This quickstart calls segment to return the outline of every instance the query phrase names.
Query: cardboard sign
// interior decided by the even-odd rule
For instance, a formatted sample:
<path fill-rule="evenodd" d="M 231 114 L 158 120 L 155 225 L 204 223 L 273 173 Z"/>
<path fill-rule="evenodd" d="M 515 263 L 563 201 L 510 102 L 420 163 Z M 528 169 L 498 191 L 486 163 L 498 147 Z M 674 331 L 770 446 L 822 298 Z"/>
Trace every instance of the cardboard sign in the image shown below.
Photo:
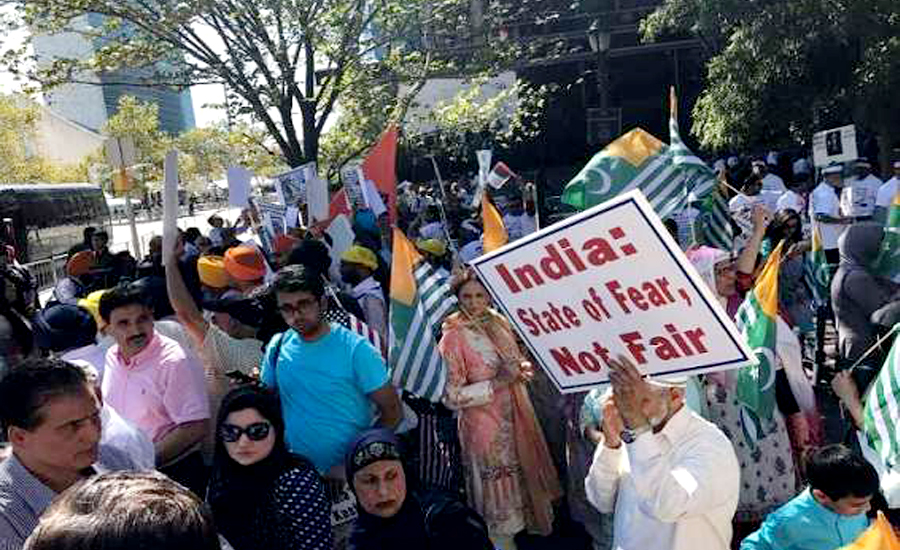
<path fill-rule="evenodd" d="M 177 221 L 179 214 L 178 189 L 178 158 L 177 151 L 173 150 L 167 153 L 164 160 L 163 218 L 163 265 L 167 266 L 170 251 L 174 250 L 178 235 Z"/>
<path fill-rule="evenodd" d="M 813 137 L 813 158 L 815 167 L 823 167 L 831 164 L 848 162 L 858 158 L 855 125 L 848 125 L 842 127 L 815 133 Z"/>
<path fill-rule="evenodd" d="M 499 307 L 510 320 L 534 356 L 563 394 L 583 390 L 608 382 L 608 359 L 624 354 L 646 375 L 693 374 L 731 369 L 753 363 L 753 355 L 720 304 L 691 265 L 640 191 L 632 191 L 506 246 L 473 262 L 474 268 Z"/>

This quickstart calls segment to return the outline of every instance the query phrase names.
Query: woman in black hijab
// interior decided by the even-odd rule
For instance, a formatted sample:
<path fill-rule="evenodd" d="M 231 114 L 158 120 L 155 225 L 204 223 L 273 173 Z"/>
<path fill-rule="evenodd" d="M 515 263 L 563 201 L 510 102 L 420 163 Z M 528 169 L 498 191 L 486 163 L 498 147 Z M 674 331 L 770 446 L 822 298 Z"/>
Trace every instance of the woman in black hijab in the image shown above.
<path fill-rule="evenodd" d="M 302 457 L 289 453 L 284 442 L 284 424 L 277 397 L 267 390 L 253 386 L 234 389 L 224 397 L 218 414 L 213 471 L 207 497 L 220 532 L 235 550 L 332 550 L 330 507 L 321 478 L 310 462 Z"/>
<path fill-rule="evenodd" d="M 407 492 L 406 477 L 400 455 L 400 445 L 393 433 L 384 429 L 373 429 L 362 433 L 351 445 L 345 460 L 347 479 L 357 498 L 359 516 L 352 532 L 349 545 L 350 550 L 416 549 L 441 550 L 489 550 L 493 549 L 483 518 L 450 494 L 435 490 Z"/>

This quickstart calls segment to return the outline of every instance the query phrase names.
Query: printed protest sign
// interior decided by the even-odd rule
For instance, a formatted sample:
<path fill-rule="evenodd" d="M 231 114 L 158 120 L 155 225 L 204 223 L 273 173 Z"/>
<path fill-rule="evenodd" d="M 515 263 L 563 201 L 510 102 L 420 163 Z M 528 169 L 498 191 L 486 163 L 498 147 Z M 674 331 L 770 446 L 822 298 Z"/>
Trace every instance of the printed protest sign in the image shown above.
<path fill-rule="evenodd" d="M 692 374 L 737 368 L 754 362 L 753 356 L 730 319 L 662 224 L 641 192 L 632 191 L 510 244 L 473 262 L 474 268 L 499 307 L 511 321 L 534 356 L 562 393 L 580 391 L 608 382 L 608 360 L 621 354 L 630 359 L 645 375 Z"/>
<path fill-rule="evenodd" d="M 813 159 L 815 167 L 823 167 L 835 163 L 849 162 L 857 158 L 856 134 L 854 124 L 815 133 L 813 137 Z"/>
<path fill-rule="evenodd" d="M 251 194 L 251 184 L 253 173 L 241 166 L 235 165 L 227 167 L 227 179 L 229 194 L 229 206 L 246 208 L 249 204 L 249 198 Z"/>
<path fill-rule="evenodd" d="M 291 206 L 304 203 L 306 199 L 306 189 L 307 177 L 309 173 L 309 165 L 303 165 L 288 172 L 275 176 L 275 184 L 281 203 L 287 206 Z M 311 162 L 313 172 L 315 164 Z"/>

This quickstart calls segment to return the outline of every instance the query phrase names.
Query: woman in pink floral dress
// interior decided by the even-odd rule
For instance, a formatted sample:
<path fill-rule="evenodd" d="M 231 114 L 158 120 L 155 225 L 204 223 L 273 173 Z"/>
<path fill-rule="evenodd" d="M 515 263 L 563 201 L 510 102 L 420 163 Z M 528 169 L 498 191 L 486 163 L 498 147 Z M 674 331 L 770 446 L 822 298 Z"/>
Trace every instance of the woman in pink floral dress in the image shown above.
<path fill-rule="evenodd" d="M 551 534 L 553 518 L 552 503 L 562 496 L 558 478 L 524 384 L 532 373 L 531 366 L 522 355 L 508 321 L 490 307 L 489 294 L 470 270 L 454 277 L 451 286 L 461 305 L 461 311 L 448 317 L 444 324 L 440 350 L 448 369 L 444 403 L 458 412 L 459 430 L 469 502 L 485 519 L 492 539 L 499 548 L 516 548 L 512 537 L 521 531 L 543 535 Z"/>

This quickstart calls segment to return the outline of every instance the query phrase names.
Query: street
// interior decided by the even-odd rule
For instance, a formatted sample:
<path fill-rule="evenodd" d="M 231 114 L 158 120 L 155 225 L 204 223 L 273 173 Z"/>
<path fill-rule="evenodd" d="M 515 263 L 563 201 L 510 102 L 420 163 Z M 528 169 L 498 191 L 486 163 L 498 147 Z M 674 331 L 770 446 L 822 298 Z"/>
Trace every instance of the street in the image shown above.
<path fill-rule="evenodd" d="M 209 209 L 196 211 L 194 216 L 183 216 L 178 219 L 178 227 L 183 230 L 192 227 L 197 227 L 205 236 L 211 228 L 207 222 L 208 217 L 213 214 L 218 213 L 229 222 L 233 223 L 240 213 L 240 208 L 226 208 L 219 209 Z M 153 236 L 162 235 L 163 229 L 163 222 L 161 218 L 147 221 L 145 212 L 141 211 L 136 216 L 137 220 L 136 224 L 140 247 L 138 253 L 131 252 L 138 261 L 147 253 L 148 243 Z M 110 248 L 111 252 L 117 252 L 131 248 L 131 233 L 130 226 L 124 218 L 115 220 L 112 230 Z"/>

